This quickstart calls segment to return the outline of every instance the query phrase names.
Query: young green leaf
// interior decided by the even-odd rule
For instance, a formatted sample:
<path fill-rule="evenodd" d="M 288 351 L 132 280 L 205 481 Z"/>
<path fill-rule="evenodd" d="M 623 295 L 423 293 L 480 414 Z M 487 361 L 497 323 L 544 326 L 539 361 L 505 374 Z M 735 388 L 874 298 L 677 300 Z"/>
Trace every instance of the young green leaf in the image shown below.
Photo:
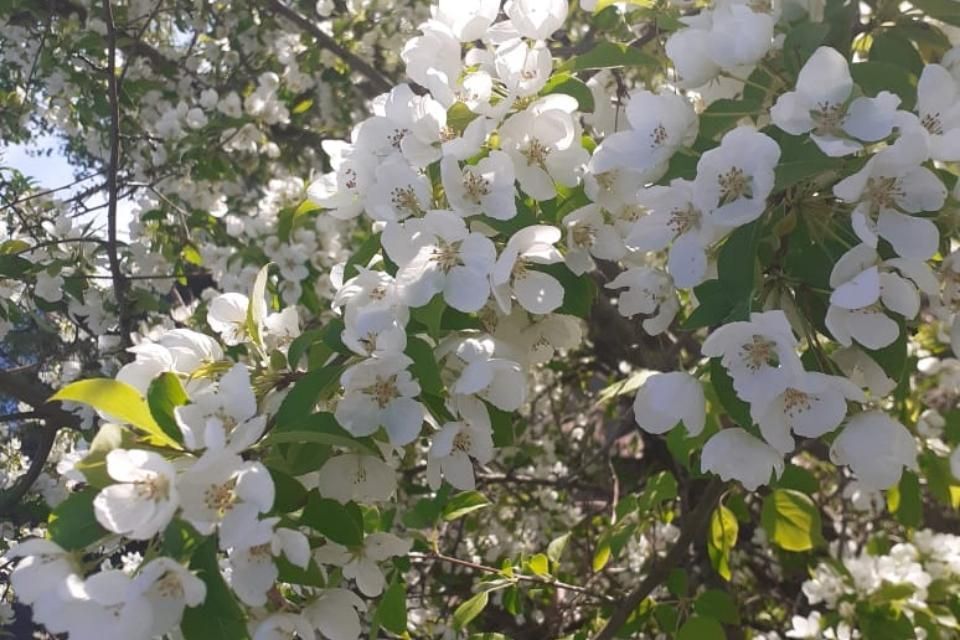
<path fill-rule="evenodd" d="M 733 577 L 729 564 L 729 556 L 737 540 L 739 527 L 734 513 L 721 504 L 714 511 L 710 520 L 707 542 L 708 552 L 712 565 L 721 577 L 728 581 Z"/>
<path fill-rule="evenodd" d="M 475 595 L 458 606 L 453 615 L 453 628 L 458 631 L 463 629 L 482 612 L 487 605 L 489 596 L 486 590 Z"/>
<path fill-rule="evenodd" d="M 147 443 L 157 446 L 181 449 L 180 444 L 166 433 L 154 419 L 147 403 L 135 388 L 118 380 L 103 378 L 95 378 L 71 383 L 53 395 L 49 401 L 72 401 L 88 405 L 116 421 L 133 426 L 144 435 Z"/>

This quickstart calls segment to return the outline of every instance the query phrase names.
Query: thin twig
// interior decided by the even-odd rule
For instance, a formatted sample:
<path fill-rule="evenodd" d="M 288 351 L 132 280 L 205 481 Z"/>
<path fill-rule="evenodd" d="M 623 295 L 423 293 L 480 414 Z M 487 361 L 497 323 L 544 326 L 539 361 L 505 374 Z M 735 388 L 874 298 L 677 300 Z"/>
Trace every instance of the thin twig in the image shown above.
<path fill-rule="evenodd" d="M 613 597 L 593 592 L 580 586 L 567 583 L 551 578 L 545 578 L 516 573 L 508 574 L 497 568 L 468 561 L 438 553 L 424 553 L 412 552 L 407 555 L 413 560 L 418 561 L 436 560 L 460 566 L 482 572 L 500 575 L 503 579 L 532 583 L 582 594 L 600 600 L 611 602 L 616 601 Z"/>
<path fill-rule="evenodd" d="M 119 86 L 116 63 L 117 37 L 110 0 L 103 0 L 104 19 L 107 31 L 108 47 L 108 89 L 111 115 L 110 130 L 110 157 L 107 175 L 107 185 L 109 200 L 107 215 L 108 231 L 108 242 L 106 246 L 116 301 L 122 351 L 131 345 L 132 323 L 127 302 L 128 283 L 122 271 L 117 249 L 117 218 L 118 190 L 117 177 L 120 161 L 120 129 Z"/>
<path fill-rule="evenodd" d="M 319 46 L 336 55 L 344 61 L 350 69 L 354 70 L 365 76 L 377 93 L 385 93 L 392 89 L 393 83 L 370 64 L 358 56 L 349 51 L 339 44 L 331 37 L 318 28 L 316 24 L 286 5 L 280 0 L 268 0 L 267 4 L 275 12 L 283 16 L 314 37 Z"/>
<path fill-rule="evenodd" d="M 606 625 L 592 640 L 611 640 L 625 623 L 629 617 L 656 587 L 664 583 L 672 569 L 679 565 L 687 553 L 690 544 L 700 536 L 706 527 L 712 512 L 724 489 L 724 483 L 714 476 L 703 491 L 695 507 L 685 519 L 678 539 L 662 561 L 656 563 L 656 556 L 651 557 L 649 571 L 644 579 L 636 589 L 623 598 L 617 600 L 621 603 L 609 618 Z"/>
<path fill-rule="evenodd" d="M 81 177 L 69 183 L 62 186 L 34 193 L 14 201 L 9 201 L 0 208 L 0 213 L 9 208 L 15 208 L 16 206 L 31 200 L 49 195 L 64 190 L 68 189 L 80 183 L 105 173 L 103 169 Z"/>

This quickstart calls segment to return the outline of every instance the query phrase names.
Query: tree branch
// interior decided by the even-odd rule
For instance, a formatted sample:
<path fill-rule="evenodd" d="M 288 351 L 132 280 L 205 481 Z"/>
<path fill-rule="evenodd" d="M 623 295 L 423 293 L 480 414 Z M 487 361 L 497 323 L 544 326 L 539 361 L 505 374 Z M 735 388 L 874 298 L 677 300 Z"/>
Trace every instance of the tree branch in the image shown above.
<path fill-rule="evenodd" d="M 331 37 L 318 28 L 316 24 L 286 5 L 280 0 L 268 0 L 267 3 L 272 10 L 292 22 L 315 38 L 319 46 L 335 54 L 352 69 L 365 76 L 372 86 L 376 93 L 384 93 L 390 91 L 393 87 L 393 83 L 366 61 L 344 48 Z"/>
<path fill-rule="evenodd" d="M 120 160 L 120 129 L 119 84 L 116 65 L 117 35 L 110 0 L 103 0 L 104 19 L 107 31 L 108 49 L 107 71 L 108 75 L 108 90 L 111 116 L 110 125 L 110 156 L 107 174 L 108 206 L 107 217 L 108 230 L 107 253 L 117 306 L 121 346 L 124 351 L 131 343 L 132 322 L 127 302 L 129 284 L 122 271 L 117 249 L 117 218 L 118 190 L 117 177 Z"/>
<path fill-rule="evenodd" d="M 423 561 L 432 559 L 460 566 L 485 573 L 497 574 L 507 579 L 543 585 L 558 589 L 577 593 L 608 602 L 614 602 L 613 597 L 593 592 L 586 588 L 559 581 L 552 578 L 544 578 L 516 573 L 508 575 L 499 569 L 449 556 L 436 552 L 428 554 L 412 552 L 407 555 L 413 560 Z"/>
<path fill-rule="evenodd" d="M 30 489 L 41 473 L 55 441 L 59 428 L 79 428 L 81 422 L 77 416 L 47 402 L 53 391 L 32 376 L 35 366 L 27 366 L 14 369 L 0 370 L 0 396 L 8 396 L 33 407 L 34 411 L 22 415 L 45 419 L 45 423 L 40 432 L 35 452 L 31 456 L 31 463 L 26 473 L 18 479 L 12 487 L 0 493 L 0 516 L 10 513 Z"/>
<path fill-rule="evenodd" d="M 39 477 L 49 457 L 60 425 L 49 421 L 42 428 L 36 450 L 31 456 L 31 463 L 25 474 L 19 477 L 15 483 L 8 489 L 0 493 L 0 515 L 7 515 L 11 513 L 19 502 L 27 493 Z"/>
<path fill-rule="evenodd" d="M 725 487 L 724 483 L 719 478 L 713 477 L 703 491 L 695 508 L 686 516 L 679 538 L 661 562 L 657 563 L 655 555 L 649 562 L 649 573 L 635 590 L 622 599 L 620 605 L 611 616 L 602 630 L 592 640 L 611 640 L 632 614 L 654 589 L 665 582 L 671 570 L 680 564 L 691 543 L 701 536 L 707 525 L 711 514 Z"/>

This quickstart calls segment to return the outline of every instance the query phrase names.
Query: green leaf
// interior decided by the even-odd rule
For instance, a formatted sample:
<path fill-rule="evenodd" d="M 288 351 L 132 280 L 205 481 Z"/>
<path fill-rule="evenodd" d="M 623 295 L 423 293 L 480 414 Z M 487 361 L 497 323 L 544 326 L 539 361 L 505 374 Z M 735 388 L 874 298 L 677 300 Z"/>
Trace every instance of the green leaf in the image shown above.
<path fill-rule="evenodd" d="M 483 494 L 477 491 L 466 491 L 457 494 L 447 502 L 443 509 L 443 519 L 446 521 L 452 521 L 463 517 L 478 510 L 488 507 L 491 503 Z"/>
<path fill-rule="evenodd" d="M 425 327 L 429 336 L 435 340 L 439 340 L 441 329 L 442 319 L 446 309 L 448 308 L 442 296 L 436 294 L 430 302 L 419 308 L 411 309 L 411 318 Z"/>
<path fill-rule="evenodd" d="M 183 444 L 183 435 L 176 421 L 174 414 L 174 408 L 188 404 L 189 399 L 177 375 L 170 372 L 164 372 L 152 381 L 147 391 L 147 403 L 152 416 L 166 434 L 178 443 Z"/>
<path fill-rule="evenodd" d="M 187 607 L 184 611 L 180 628 L 185 640 L 245 640 L 249 639 L 244 616 L 234 596 L 220 574 L 218 562 L 216 538 L 212 536 L 207 538 L 193 554 L 190 567 L 206 585 L 206 597 L 203 603 L 196 607 Z"/>
<path fill-rule="evenodd" d="M 906 365 L 908 353 L 907 344 L 907 329 L 902 317 L 894 316 L 893 318 L 899 326 L 899 333 L 897 339 L 889 345 L 879 350 L 862 349 L 874 360 L 879 364 L 884 371 L 893 381 L 898 382 L 908 373 Z"/>
<path fill-rule="evenodd" d="M 657 59 L 639 49 L 626 44 L 605 41 L 599 43 L 590 51 L 570 59 L 560 67 L 558 71 L 576 72 L 585 70 L 637 66 L 648 66 L 653 67 L 659 64 Z"/>
<path fill-rule="evenodd" d="M 549 575 L 549 559 L 547 555 L 539 553 L 531 557 L 528 563 L 530 569 L 535 575 L 543 577 Z"/>
<path fill-rule="evenodd" d="M 775 170 L 775 182 L 774 191 L 779 192 L 804 181 L 827 172 L 836 170 L 843 165 L 843 159 L 827 157 L 807 136 L 791 136 L 784 134 L 779 137 L 778 142 L 781 148 L 781 159 Z"/>
<path fill-rule="evenodd" d="M 810 497 L 800 492 L 788 489 L 776 489 L 764 498 L 761 516 L 762 525 L 770 540 L 785 550 L 795 552 L 807 551 L 814 548 L 822 539 L 822 526 L 820 513 Z"/>
<path fill-rule="evenodd" d="M 0 254 L 0 277 L 15 279 L 19 278 L 28 272 L 33 269 L 33 263 L 25 258 L 15 255 Z"/>
<path fill-rule="evenodd" d="M 676 636 L 676 640 L 726 640 L 726 635 L 721 624 L 716 620 L 712 618 L 699 616 L 692 616 L 685 622 L 679 630 Z"/>
<path fill-rule="evenodd" d="M 322 209 L 321 205 L 310 200 L 304 200 L 300 205 L 295 208 L 289 207 L 282 209 L 278 217 L 277 232 L 281 239 L 285 241 L 289 241 L 291 231 L 295 228 L 302 217 L 314 211 Z"/>
<path fill-rule="evenodd" d="M 307 98 L 297 103 L 291 111 L 292 114 L 300 114 L 305 112 L 310 109 L 314 102 L 313 99 Z"/>
<path fill-rule="evenodd" d="M 330 349 L 330 351 L 346 355 L 352 352 L 343 344 L 340 337 L 345 327 L 343 321 L 339 319 L 332 319 L 325 327 L 306 331 L 292 341 L 288 350 L 288 362 L 290 367 L 295 369 L 303 355 L 316 343 L 321 343 Z"/>
<path fill-rule="evenodd" d="M 921 490 L 917 475 L 909 470 L 905 470 L 898 485 L 887 492 L 887 498 L 888 510 L 896 515 L 896 520 L 906 527 L 917 528 L 922 524 L 923 516 L 923 510 Z"/>
<path fill-rule="evenodd" d="M 955 26 L 960 26 L 960 5 L 954 0 L 911 0 L 911 4 L 925 13 L 927 16 Z"/>
<path fill-rule="evenodd" d="M 280 444 L 316 444 L 346 448 L 356 452 L 379 457 L 378 451 L 360 439 L 355 438 L 339 426 L 332 414 L 319 412 L 289 423 L 283 428 L 274 430 L 260 443 L 264 446 Z"/>
<path fill-rule="evenodd" d="M 588 273 L 577 277 L 564 263 L 546 265 L 537 265 L 536 269 L 554 276 L 564 288 L 564 297 L 561 305 L 554 313 L 573 315 L 584 319 L 589 318 L 596 295 L 596 285 Z"/>
<path fill-rule="evenodd" d="M 694 605 L 694 611 L 703 616 L 716 619 L 725 624 L 734 625 L 740 625 L 740 617 L 737 605 L 732 596 L 727 592 L 716 589 L 709 589 L 698 596 Z"/>
<path fill-rule="evenodd" d="M 610 536 L 609 532 L 605 532 L 598 540 L 592 559 L 591 565 L 594 572 L 599 572 L 604 568 L 611 558 L 612 554 L 612 550 L 610 542 Z"/>
<path fill-rule="evenodd" d="M 453 628 L 458 631 L 463 629 L 482 612 L 488 603 L 488 592 L 484 591 L 475 595 L 458 606 L 453 615 Z"/>
<path fill-rule="evenodd" d="M 642 491 L 638 496 L 637 501 L 637 508 L 641 515 L 657 507 L 664 502 L 676 498 L 678 494 L 678 485 L 676 479 L 672 473 L 668 471 L 662 471 L 649 477 Z"/>
<path fill-rule="evenodd" d="M 444 386 L 440 374 L 440 369 L 431 346 L 421 338 L 409 337 L 407 343 L 405 354 L 414 361 L 410 368 L 411 372 L 419 382 L 422 390 L 427 393 L 440 396 L 444 394 Z"/>
<path fill-rule="evenodd" d="M 730 418 L 739 425 L 746 428 L 750 427 L 753 423 L 749 405 L 738 397 L 734 389 L 733 381 L 723 364 L 720 358 L 712 358 L 710 364 L 710 377 L 711 385 L 720 403 Z"/>
<path fill-rule="evenodd" d="M 301 524 L 311 527 L 333 542 L 350 547 L 362 545 L 364 536 L 362 514 L 359 508 L 352 502 L 344 505 L 334 500 L 323 498 L 314 490 L 309 493 L 306 505 L 301 516 Z"/>
<path fill-rule="evenodd" d="M 70 401 L 85 404 L 108 415 L 114 420 L 134 427 L 145 435 L 146 442 L 157 446 L 181 449 L 179 443 L 168 435 L 154 419 L 145 400 L 134 387 L 114 379 L 99 378 L 78 381 L 68 385 L 53 395 L 49 401 Z"/>
<path fill-rule="evenodd" d="M 13 239 L 0 242 L 0 255 L 6 255 L 15 254 L 27 251 L 31 246 L 29 243 L 21 239 Z"/>
<path fill-rule="evenodd" d="M 267 314 L 266 299 L 266 290 L 269 272 L 269 269 L 272 263 L 268 263 L 259 270 L 254 282 L 249 300 L 246 317 L 246 330 L 253 343 L 259 345 L 263 345 L 260 332 L 260 323 L 265 319 Z"/>
<path fill-rule="evenodd" d="M 816 49 L 821 45 L 831 29 L 827 24 L 808 22 L 791 27 L 787 32 L 783 46 L 783 55 L 784 65 L 787 71 L 792 77 L 796 77 L 803 66 Z"/>
<path fill-rule="evenodd" d="M 549 560 L 555 564 L 558 564 L 563 553 L 571 536 L 571 532 L 568 532 L 552 540 L 548 545 L 546 554 Z"/>
<path fill-rule="evenodd" d="M 728 581 L 733 577 L 729 564 L 729 556 L 737 540 L 739 527 L 734 513 L 723 505 L 719 505 L 711 516 L 707 540 L 708 553 L 712 565 L 721 577 Z"/>
<path fill-rule="evenodd" d="M 108 475 L 106 468 L 105 457 L 111 450 L 121 448 L 129 448 L 135 445 L 133 434 L 119 425 L 111 423 L 103 423 L 91 443 L 87 455 L 77 463 L 75 468 L 83 474 L 88 484 L 99 489 L 114 483 L 113 479 Z"/>
<path fill-rule="evenodd" d="M 202 543 L 204 539 L 191 525 L 175 517 L 168 525 L 162 535 L 161 549 L 163 554 L 177 559 L 182 562 L 189 558 Z"/>
<path fill-rule="evenodd" d="M 851 74 L 854 80 L 868 96 L 873 97 L 884 90 L 892 92 L 901 98 L 900 108 L 907 111 L 912 110 L 916 99 L 916 89 L 917 79 L 906 67 L 888 62 L 876 61 L 854 63 L 850 68 Z"/>
<path fill-rule="evenodd" d="M 666 581 L 666 586 L 671 594 L 678 598 L 686 598 L 689 588 L 689 577 L 687 571 L 681 568 L 674 568 L 670 573 Z"/>
<path fill-rule="evenodd" d="M 720 251 L 717 262 L 718 276 L 720 282 L 726 289 L 728 294 L 734 301 L 733 309 L 724 321 L 748 320 L 752 307 L 757 267 L 756 257 L 760 234 L 760 219 L 749 224 L 739 227 L 728 237 Z"/>
<path fill-rule="evenodd" d="M 553 76 L 547 83 L 541 91 L 541 95 L 558 94 L 565 94 L 571 96 L 578 101 L 580 111 L 591 113 L 595 110 L 593 95 L 589 87 L 582 81 L 568 73 L 560 73 Z"/>
<path fill-rule="evenodd" d="M 739 121 L 745 117 L 755 118 L 761 111 L 761 105 L 757 100 L 743 99 L 724 99 L 713 101 L 701 115 L 699 135 L 706 140 L 718 140 L 720 136 L 736 126 Z"/>
<path fill-rule="evenodd" d="M 905 68 L 918 77 L 924 69 L 924 61 L 910 40 L 900 34 L 898 29 L 894 28 L 885 30 L 874 36 L 869 55 L 869 60 L 888 62 Z"/>
<path fill-rule="evenodd" d="M 95 516 L 92 503 L 99 491 L 91 489 L 86 489 L 72 494 L 53 509 L 49 516 L 47 526 L 49 538 L 66 550 L 80 550 L 109 534 L 98 523 Z"/>
<path fill-rule="evenodd" d="M 462 102 L 456 102 L 447 110 L 447 125 L 458 134 L 462 134 L 466 128 L 478 115 L 470 110 L 468 106 Z"/>
<path fill-rule="evenodd" d="M 404 583 L 398 582 L 390 586 L 384 593 L 376 610 L 375 619 L 380 625 L 392 633 L 400 635 L 407 631 L 407 616 L 406 587 Z"/>
<path fill-rule="evenodd" d="M 655 6 L 655 0 L 599 0 L 594 9 L 594 14 L 598 14 L 605 9 L 618 4 L 623 4 L 627 6 L 635 6 L 649 8 Z"/>
<path fill-rule="evenodd" d="M 275 424 L 284 428 L 301 424 L 305 417 L 313 415 L 317 403 L 325 392 L 339 384 L 339 378 L 344 368 L 337 366 L 329 366 L 311 371 L 297 381 L 282 401 L 275 417 Z"/>
<path fill-rule="evenodd" d="M 704 282 L 694 288 L 698 305 L 682 324 L 682 330 L 691 331 L 702 328 L 716 326 L 724 323 L 725 319 L 733 313 L 734 301 L 727 293 L 726 287 L 719 280 L 713 279 Z"/>
<path fill-rule="evenodd" d="M 515 423 L 516 413 L 502 410 L 488 402 L 484 401 L 489 414 L 493 431 L 493 440 L 496 447 L 500 448 L 510 446 L 514 443 L 516 438 Z"/>
<path fill-rule="evenodd" d="M 359 272 L 358 267 L 365 267 L 379 250 L 381 246 L 380 241 L 380 234 L 376 233 L 369 236 L 351 256 L 347 261 L 344 270 L 343 278 L 345 282 L 357 275 Z"/>
<path fill-rule="evenodd" d="M 279 470 L 267 467 L 275 486 L 275 498 L 272 511 L 276 513 L 290 513 L 299 510 L 306 504 L 308 492 L 297 479 Z"/>

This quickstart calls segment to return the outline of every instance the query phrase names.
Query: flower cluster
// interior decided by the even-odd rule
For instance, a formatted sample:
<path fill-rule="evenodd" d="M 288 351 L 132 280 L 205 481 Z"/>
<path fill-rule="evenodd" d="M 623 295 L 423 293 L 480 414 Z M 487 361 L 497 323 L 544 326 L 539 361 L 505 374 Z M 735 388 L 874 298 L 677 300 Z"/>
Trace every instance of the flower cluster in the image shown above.
<path fill-rule="evenodd" d="M 271 0 L 270 26 L 232 50 L 233 18 L 197 42 L 182 82 L 153 83 L 145 66 L 165 51 L 132 56 L 128 100 L 139 105 L 146 144 L 128 152 L 150 185 L 137 203 L 131 242 L 122 250 L 71 221 L 55 201 L 36 207 L 0 249 L 0 334 L 40 322 L 104 342 L 90 354 L 77 347 L 51 380 L 64 412 L 27 398 L 38 419 L 71 419 L 79 433 L 49 479 L 47 528 L 7 551 L 9 583 L 39 625 L 70 637 L 356 638 L 368 633 L 447 638 L 469 626 L 491 602 L 551 637 L 610 637 L 623 630 L 705 638 L 740 615 L 720 611 L 703 575 L 673 573 L 667 585 L 676 607 L 651 588 L 625 612 L 614 608 L 631 585 L 612 564 L 642 571 L 650 559 L 706 530 L 709 568 L 730 581 L 740 523 L 759 521 L 752 544 L 765 554 L 802 553 L 814 577 L 803 585 L 809 602 L 832 611 L 795 617 L 787 637 L 864 637 L 889 618 L 923 629 L 950 624 L 930 612 L 953 587 L 953 538 L 924 530 L 888 549 L 843 548 L 846 558 L 818 564 L 823 513 L 848 502 L 858 514 L 889 512 L 898 524 L 916 529 L 932 501 L 954 508 L 960 485 L 959 395 L 960 299 L 956 219 L 960 58 L 928 7 L 910 25 L 939 32 L 947 44 L 881 38 L 889 16 L 876 6 L 864 16 L 878 35 L 870 46 L 842 29 L 856 15 L 815 0 L 658 2 L 654 8 L 559 0 L 440 0 L 426 13 L 412 10 L 417 28 L 380 70 L 336 43 L 331 51 L 358 68 L 369 102 L 329 126 L 311 108 L 337 112 L 327 82 L 338 66 L 321 58 L 323 73 L 306 72 L 313 51 L 275 25 L 307 23 L 319 44 L 395 4 L 350 0 L 345 20 L 329 20 L 340 4 L 317 2 L 321 28 L 280 0 Z M 595 23 L 613 19 L 630 38 L 641 14 L 657 26 L 632 44 L 593 40 Z M 42 117 L 83 130 L 86 119 L 60 113 L 72 83 L 46 78 L 51 106 Z M 443 565 L 488 574 L 446 619 L 460 584 L 434 577 Z M 3 447 L 1 486 L 8 491 L 35 472 L 13 447 Z M 323 131 L 295 172 L 284 166 L 285 138 Z M 237 165 L 229 170 L 197 160 L 208 142 Z M 887 48 L 914 54 L 903 83 Z M 173 179 L 156 172 L 180 157 L 193 168 Z M 90 134 L 86 150 L 102 158 L 111 140 Z M 381 74 L 399 59 L 407 81 L 394 85 Z M 88 27 L 117 42 L 116 28 L 91 17 Z M 494 484 L 530 486 L 489 500 Z M 107 269 L 114 291 L 88 284 Z M 31 49 L 3 53 L 24 68 Z M 234 76 L 246 64 L 254 73 L 239 85 Z"/>

